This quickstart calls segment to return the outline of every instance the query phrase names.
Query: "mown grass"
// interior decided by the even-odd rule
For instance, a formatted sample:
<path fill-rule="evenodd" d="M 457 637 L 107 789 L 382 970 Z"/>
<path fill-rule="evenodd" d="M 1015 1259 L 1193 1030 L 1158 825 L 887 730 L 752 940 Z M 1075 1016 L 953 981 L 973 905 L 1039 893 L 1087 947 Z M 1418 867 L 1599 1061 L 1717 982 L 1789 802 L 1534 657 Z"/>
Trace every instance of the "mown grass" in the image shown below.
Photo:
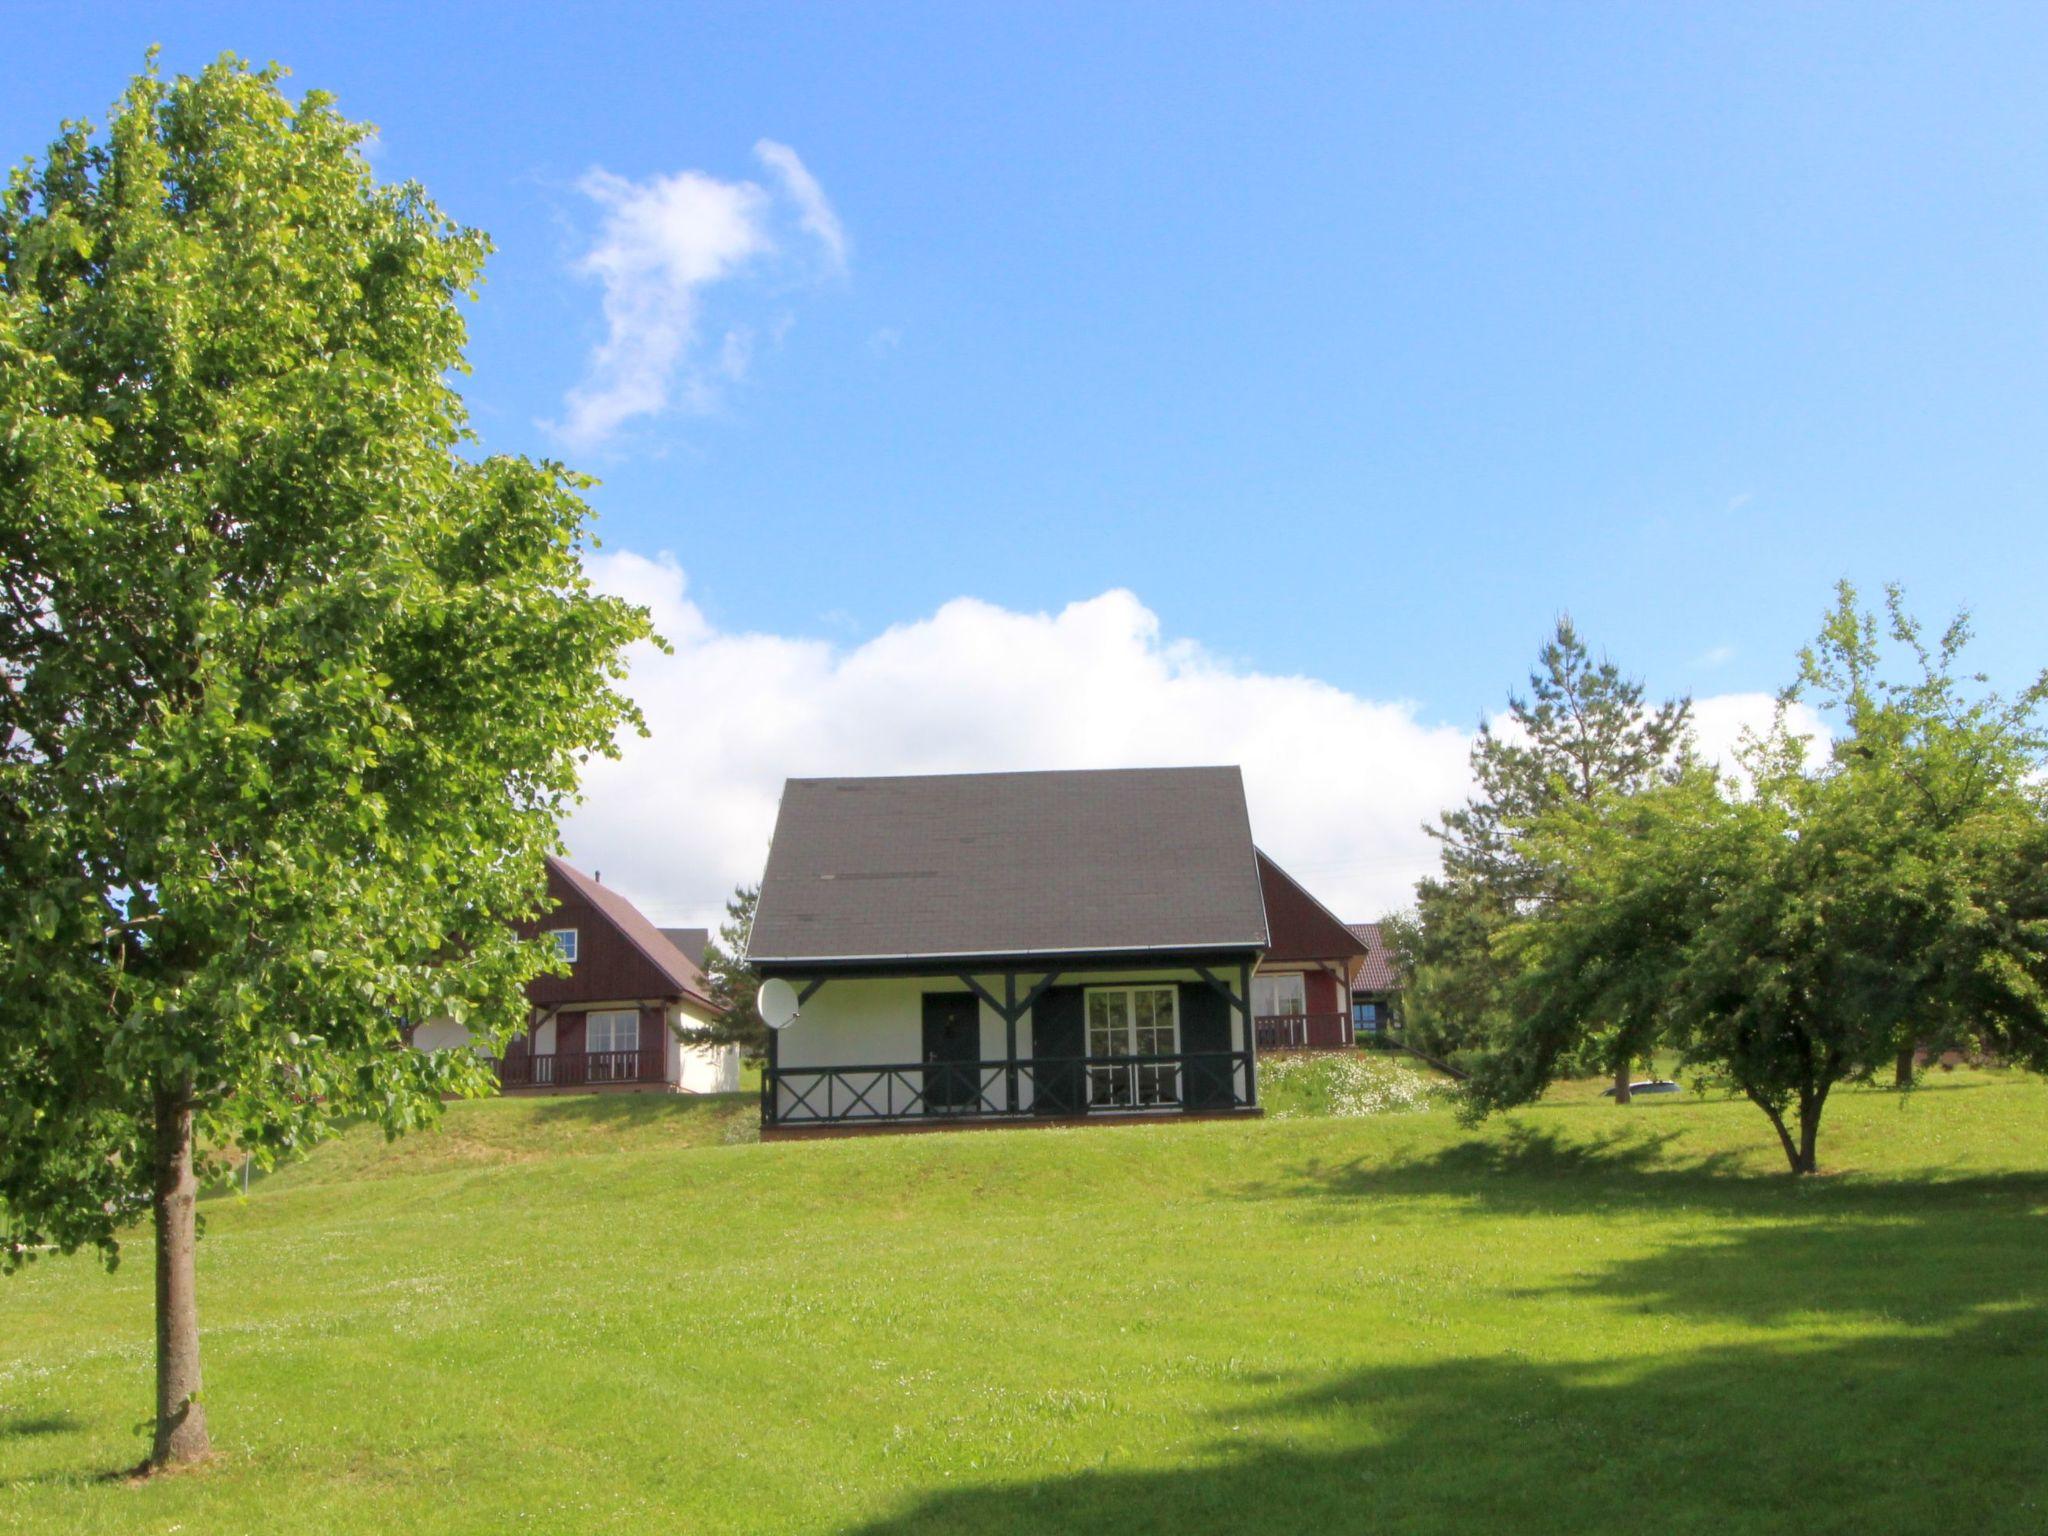
<path fill-rule="evenodd" d="M 351 1137 L 241 1196 L 211 1200 L 201 1258 L 208 1400 L 219 1457 L 204 1469 L 135 1485 L 103 1475 L 138 1458 L 151 1369 L 146 1253 L 109 1278 L 83 1259 L 44 1262 L 0 1285 L 0 1530 L 66 1531 L 1317 1532 L 2042 1532 L 2048 1509 L 2048 1085 L 2014 1075 L 1961 1072 L 1911 1096 L 1853 1092 L 1832 1109 L 1823 1147 L 1831 1175 L 1794 1186 L 1749 1106 L 1690 1096 L 1629 1107 L 1562 1097 L 1470 1133 L 1442 1109 L 1383 1115 L 728 1146 L 716 1102 L 569 1099 L 457 1106 L 443 1131 L 393 1148 Z"/>

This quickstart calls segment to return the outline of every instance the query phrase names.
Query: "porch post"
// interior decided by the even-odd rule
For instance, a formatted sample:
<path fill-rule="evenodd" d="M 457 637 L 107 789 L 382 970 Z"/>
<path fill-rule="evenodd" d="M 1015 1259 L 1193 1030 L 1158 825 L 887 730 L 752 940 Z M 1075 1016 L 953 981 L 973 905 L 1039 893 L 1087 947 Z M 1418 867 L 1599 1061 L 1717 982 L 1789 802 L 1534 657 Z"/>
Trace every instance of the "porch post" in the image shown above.
<path fill-rule="evenodd" d="M 761 1085 L 761 1108 L 762 1122 L 765 1126 L 774 1124 L 778 1113 L 776 1072 L 778 1059 L 778 1031 L 771 1029 L 768 1033 Z"/>
<path fill-rule="evenodd" d="M 1252 1009 L 1251 990 L 1252 967 L 1248 962 L 1240 965 L 1241 1020 L 1244 1031 L 1247 1071 L 1247 1107 L 1257 1107 L 1256 1055 L 1256 1032 Z"/>
<path fill-rule="evenodd" d="M 1008 1113 L 1016 1114 L 1019 1108 L 1019 1088 L 1017 1046 L 1017 1021 L 1019 1014 L 1016 991 L 1016 973 L 1008 970 L 1005 974 L 1005 1002 L 1003 1010 L 1006 1034 L 1006 1102 Z"/>

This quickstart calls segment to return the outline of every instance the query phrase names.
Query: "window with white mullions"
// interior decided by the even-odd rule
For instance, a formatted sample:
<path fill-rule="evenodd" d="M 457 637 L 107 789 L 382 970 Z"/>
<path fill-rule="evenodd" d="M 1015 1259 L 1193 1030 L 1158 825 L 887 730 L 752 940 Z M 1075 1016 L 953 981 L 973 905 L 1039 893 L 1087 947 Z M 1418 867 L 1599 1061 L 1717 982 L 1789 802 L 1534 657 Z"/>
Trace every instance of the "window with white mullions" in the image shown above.
<path fill-rule="evenodd" d="M 1171 1056 L 1179 1052 L 1178 989 L 1172 985 L 1090 988 L 1087 993 L 1088 1055 L 1092 1058 Z M 1091 1105 L 1136 1107 L 1179 1103 L 1179 1074 L 1177 1065 L 1133 1062 L 1126 1064 L 1099 1064 L 1089 1068 L 1089 1096 Z"/>
<path fill-rule="evenodd" d="M 1298 1016 L 1306 1013 L 1305 978 L 1298 972 L 1255 976 L 1253 982 L 1253 1010 L 1256 1017 Z"/>
<path fill-rule="evenodd" d="M 639 1042 L 639 1015 L 636 1010 L 595 1011 L 587 1016 L 585 1047 L 591 1058 L 589 1076 L 592 1081 L 629 1080 L 637 1074 Z"/>

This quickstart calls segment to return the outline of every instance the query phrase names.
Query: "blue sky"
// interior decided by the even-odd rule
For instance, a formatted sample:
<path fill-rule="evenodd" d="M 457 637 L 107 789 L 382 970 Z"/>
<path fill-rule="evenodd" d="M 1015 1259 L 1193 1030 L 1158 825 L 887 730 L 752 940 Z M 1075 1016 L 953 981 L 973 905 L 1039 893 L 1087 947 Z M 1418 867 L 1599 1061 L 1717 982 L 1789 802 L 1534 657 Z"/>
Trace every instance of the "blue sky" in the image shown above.
<path fill-rule="evenodd" d="M 896 6 L 611 8 L 17 7 L 10 34 L 37 44 L 0 99 L 0 149 L 37 152 L 64 116 L 99 115 L 154 41 L 174 71 L 228 49 L 280 61 L 380 128 L 379 174 L 413 178 L 499 246 L 474 323 L 469 401 L 487 448 L 565 456 L 605 479 L 595 498 L 612 549 L 672 557 L 687 575 L 688 623 L 851 650 L 964 596 L 1024 616 L 1129 588 L 1160 633 L 1243 673 L 1313 677 L 1356 699 L 1411 702 L 1415 726 L 1467 725 L 1498 704 L 1559 609 L 1661 692 L 1746 693 L 1781 685 L 1838 577 L 1904 581 L 1930 618 L 1966 602 L 1978 614 L 1979 660 L 2010 684 L 2048 659 L 2042 597 L 2048 470 L 2048 6 Z M 684 174 L 757 191 L 763 239 L 777 248 L 690 292 L 696 339 L 667 369 L 666 409 L 567 444 L 557 432 L 607 335 L 602 281 L 585 267 L 604 241 L 606 205 Z M 792 150 L 844 233 L 842 260 L 756 145 Z"/>

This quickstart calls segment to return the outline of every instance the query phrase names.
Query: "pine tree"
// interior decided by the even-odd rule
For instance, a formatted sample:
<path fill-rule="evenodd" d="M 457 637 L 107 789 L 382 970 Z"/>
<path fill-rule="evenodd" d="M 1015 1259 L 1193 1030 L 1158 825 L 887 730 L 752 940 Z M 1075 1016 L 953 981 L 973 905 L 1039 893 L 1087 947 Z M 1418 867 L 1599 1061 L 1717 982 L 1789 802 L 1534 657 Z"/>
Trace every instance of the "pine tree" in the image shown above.
<path fill-rule="evenodd" d="M 768 1032 L 755 1004 L 759 980 L 744 959 L 759 892 L 757 886 L 741 884 L 726 905 L 726 918 L 708 944 L 701 961 L 712 999 L 724 1010 L 715 1023 L 682 1032 L 686 1043 L 694 1045 L 738 1044 L 749 1059 L 764 1056 Z"/>
<path fill-rule="evenodd" d="M 1561 883 L 1531 847 L 1526 831 L 1546 810 L 1563 803 L 1594 804 L 1604 793 L 1632 793 L 1663 781 L 1685 755 L 1690 723 L 1689 698 L 1648 706 L 1643 685 L 1605 658 L 1595 662 L 1567 614 L 1539 653 L 1526 696 L 1510 695 L 1507 727 L 1482 723 L 1470 759 L 1478 792 L 1428 830 L 1441 844 L 1441 873 L 1418 887 L 1417 921 L 1408 941 L 1411 979 L 1407 994 L 1410 1032 L 1438 1053 L 1473 1049 L 1511 1022 L 1512 966 L 1495 941 L 1511 923 L 1557 898 Z M 1626 1103 L 1629 1071 L 1643 1041 L 1618 1037 L 1607 1043 L 1605 1066 L 1615 1071 L 1617 1100 Z"/>

